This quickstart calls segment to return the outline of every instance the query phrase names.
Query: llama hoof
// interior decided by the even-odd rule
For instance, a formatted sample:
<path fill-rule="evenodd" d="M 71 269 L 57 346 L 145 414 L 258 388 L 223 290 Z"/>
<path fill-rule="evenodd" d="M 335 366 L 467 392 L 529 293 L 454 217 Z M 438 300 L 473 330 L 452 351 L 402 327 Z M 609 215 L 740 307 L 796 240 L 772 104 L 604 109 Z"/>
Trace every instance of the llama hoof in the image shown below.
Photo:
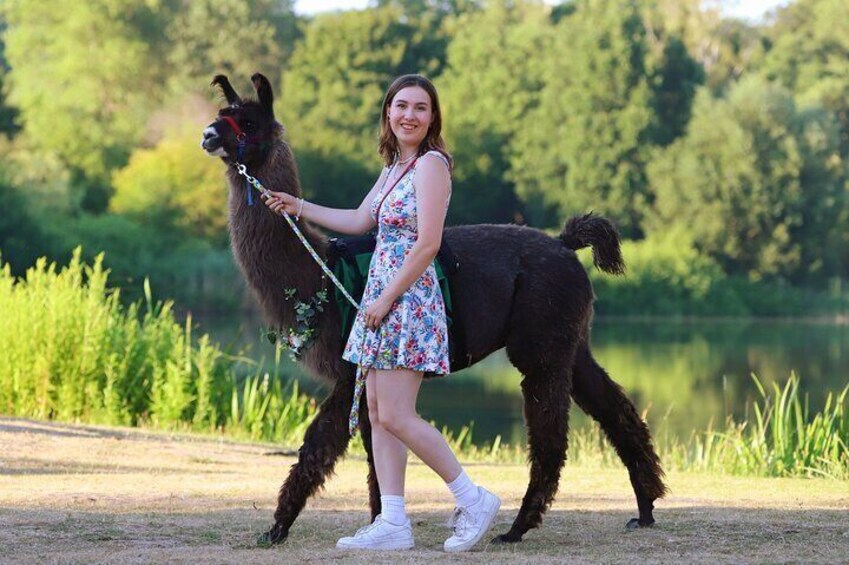
<path fill-rule="evenodd" d="M 521 535 L 511 534 L 509 531 L 508 533 L 499 535 L 495 537 L 491 540 L 491 543 L 496 545 L 500 544 L 515 543 L 522 542 Z"/>
<path fill-rule="evenodd" d="M 257 546 L 261 548 L 268 548 L 276 544 L 281 543 L 287 538 L 288 534 L 275 526 L 270 530 L 262 534 L 257 537 Z"/>
<path fill-rule="evenodd" d="M 632 518 L 626 525 L 627 529 L 632 530 L 643 528 L 651 528 L 655 524 L 654 520 L 645 523 L 641 521 L 637 518 Z"/>

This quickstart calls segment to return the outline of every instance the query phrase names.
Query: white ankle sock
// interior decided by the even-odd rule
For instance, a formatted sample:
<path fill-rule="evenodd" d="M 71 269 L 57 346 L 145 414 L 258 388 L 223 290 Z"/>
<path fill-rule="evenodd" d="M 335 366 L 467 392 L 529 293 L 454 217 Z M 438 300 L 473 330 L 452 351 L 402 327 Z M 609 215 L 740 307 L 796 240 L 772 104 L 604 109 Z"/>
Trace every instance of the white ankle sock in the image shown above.
<path fill-rule="evenodd" d="M 479 500 L 479 491 L 476 485 L 470 479 L 464 469 L 455 480 L 446 484 L 455 497 L 457 506 L 463 508 L 467 508 Z"/>
<path fill-rule="evenodd" d="M 381 514 L 383 519 L 388 522 L 395 525 L 403 525 L 406 521 L 405 503 L 404 496 L 394 495 L 381 495 Z"/>

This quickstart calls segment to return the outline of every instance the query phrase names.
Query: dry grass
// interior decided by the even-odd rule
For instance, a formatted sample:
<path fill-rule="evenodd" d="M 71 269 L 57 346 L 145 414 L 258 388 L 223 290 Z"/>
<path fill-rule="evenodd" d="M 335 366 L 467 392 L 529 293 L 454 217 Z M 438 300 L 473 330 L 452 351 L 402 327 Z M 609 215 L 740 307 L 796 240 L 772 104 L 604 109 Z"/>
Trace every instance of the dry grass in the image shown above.
<path fill-rule="evenodd" d="M 677 562 L 846 562 L 849 551 L 849 484 L 815 479 L 759 479 L 676 473 L 669 477 L 673 492 L 656 510 L 657 528 L 627 533 L 623 526 L 636 510 L 625 471 L 566 466 L 559 496 L 541 529 L 530 532 L 521 544 L 506 546 L 481 545 L 471 553 L 447 556 L 439 549 L 448 532 L 442 525 L 451 509 L 451 498 L 436 476 L 421 464 L 411 464 L 408 482 L 409 510 L 414 521 L 417 549 L 411 552 L 367 554 L 335 550 L 334 539 L 350 533 L 367 520 L 364 461 L 355 459 L 342 461 L 324 493 L 309 502 L 284 545 L 268 549 L 255 548 L 254 537 L 269 526 L 278 489 L 294 457 L 268 455 L 270 447 L 122 429 L 62 425 L 0 417 L 0 563 L 214 563 L 396 563 L 441 561 L 462 563 Z M 504 504 L 493 533 L 505 531 L 514 517 L 526 485 L 527 469 L 520 465 L 470 465 L 470 475 L 502 496 Z"/>

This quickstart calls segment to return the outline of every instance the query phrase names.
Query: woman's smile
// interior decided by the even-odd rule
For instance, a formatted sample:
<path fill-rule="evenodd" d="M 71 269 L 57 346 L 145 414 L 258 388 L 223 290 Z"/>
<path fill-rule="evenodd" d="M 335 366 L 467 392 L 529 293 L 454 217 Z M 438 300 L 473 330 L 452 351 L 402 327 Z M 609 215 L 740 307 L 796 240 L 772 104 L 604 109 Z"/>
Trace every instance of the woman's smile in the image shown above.
<path fill-rule="evenodd" d="M 425 90 L 417 86 L 411 86 L 400 90 L 393 99 L 389 109 L 389 118 L 390 126 L 400 145 L 408 149 L 415 149 L 425 137 L 429 126 L 433 118 L 433 112 L 430 97 Z"/>

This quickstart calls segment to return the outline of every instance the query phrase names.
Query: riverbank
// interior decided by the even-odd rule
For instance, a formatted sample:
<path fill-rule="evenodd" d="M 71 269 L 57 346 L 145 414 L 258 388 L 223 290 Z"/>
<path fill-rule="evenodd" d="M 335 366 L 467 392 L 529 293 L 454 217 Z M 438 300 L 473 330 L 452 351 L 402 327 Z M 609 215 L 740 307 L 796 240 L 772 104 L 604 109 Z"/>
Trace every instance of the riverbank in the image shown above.
<path fill-rule="evenodd" d="M 257 550 L 254 537 L 270 525 L 277 491 L 295 459 L 293 454 L 275 455 L 273 446 L 149 432 L 133 429 L 70 425 L 0 417 L 0 560 L 4 563 L 220 563 L 341 562 L 364 563 L 429 562 L 437 559 L 460 563 L 634 562 L 736 562 L 842 562 L 849 546 L 849 489 L 846 482 L 817 479 L 766 479 L 677 472 L 669 473 L 670 496 L 657 504 L 655 529 L 627 533 L 623 525 L 637 511 L 625 470 L 566 464 L 558 497 L 540 529 L 528 532 L 523 543 L 512 546 L 481 545 L 472 553 L 448 557 L 440 551 L 451 502 L 443 484 L 423 465 L 411 461 L 408 483 L 409 510 L 415 525 L 417 549 L 401 554 L 360 554 L 335 550 L 334 541 L 367 521 L 364 460 L 352 457 L 341 462 L 324 492 L 310 501 L 283 546 Z M 501 495 L 504 502 L 492 534 L 505 531 L 515 516 L 528 479 L 525 465 L 471 464 L 469 474 Z"/>

